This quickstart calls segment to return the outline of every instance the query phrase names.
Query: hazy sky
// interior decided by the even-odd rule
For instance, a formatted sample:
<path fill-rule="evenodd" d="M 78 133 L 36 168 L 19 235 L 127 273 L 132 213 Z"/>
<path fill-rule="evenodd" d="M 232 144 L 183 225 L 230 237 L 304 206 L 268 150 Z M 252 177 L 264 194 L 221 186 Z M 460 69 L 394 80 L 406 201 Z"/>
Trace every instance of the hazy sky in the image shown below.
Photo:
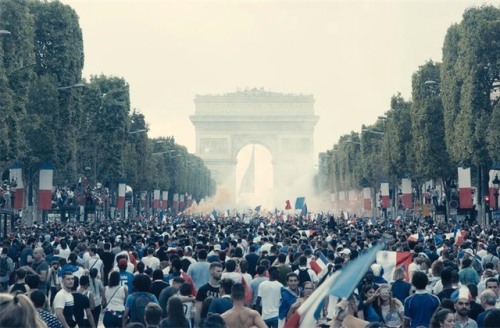
<path fill-rule="evenodd" d="M 275 92 L 311 94 L 316 98 L 315 111 L 320 117 L 315 134 L 315 153 L 330 149 L 341 135 L 361 130 L 361 124 L 372 124 L 389 109 L 391 96 L 399 92 L 407 99 L 411 96 L 411 75 L 428 60 L 441 61 L 443 40 L 449 26 L 460 21 L 465 9 L 474 5 L 489 4 L 500 5 L 500 0 L 484 2 L 471 0 L 427 1 L 224 1 L 96 0 L 62 0 L 77 11 L 83 33 L 85 56 L 84 77 L 102 74 L 122 77 L 129 83 L 132 106 L 144 114 L 150 128 L 149 137 L 174 136 L 177 142 L 188 147 L 191 152 L 195 152 L 195 132 L 188 116 L 194 114 L 194 98 L 196 94 L 222 94 L 246 88 L 262 88 Z M 272 173 L 270 153 L 259 146 L 255 154 L 264 158 L 264 167 L 257 167 L 256 187 L 271 189 Z M 251 151 L 249 147 L 238 155 L 237 182 L 248 164 Z M 270 199 L 265 192 L 260 192 L 262 199 Z M 262 204 L 264 200 L 255 200 L 254 205 Z"/>
<path fill-rule="evenodd" d="M 178 142 L 194 153 L 195 143 L 194 128 L 189 119 L 194 112 L 193 98 L 197 94 L 221 94 L 241 88 L 263 87 L 267 90 L 276 92 L 313 94 L 316 100 L 315 110 L 320 119 L 316 127 L 315 140 L 316 153 L 332 147 L 342 134 L 360 130 L 362 124 L 371 124 L 389 108 L 391 96 L 400 91 L 405 98 L 410 98 L 412 74 L 429 59 L 440 62 L 442 55 L 442 46 L 447 27 L 458 22 L 467 7 L 484 3 L 477 1 L 322 1 L 315 2 L 283 1 L 207 1 L 97 0 L 62 0 L 77 11 L 83 33 L 85 56 L 84 76 L 103 74 L 122 77 L 130 84 L 131 104 L 145 115 L 150 127 L 150 137 L 174 135 Z M 485 2 L 499 6 L 500 0 Z"/>

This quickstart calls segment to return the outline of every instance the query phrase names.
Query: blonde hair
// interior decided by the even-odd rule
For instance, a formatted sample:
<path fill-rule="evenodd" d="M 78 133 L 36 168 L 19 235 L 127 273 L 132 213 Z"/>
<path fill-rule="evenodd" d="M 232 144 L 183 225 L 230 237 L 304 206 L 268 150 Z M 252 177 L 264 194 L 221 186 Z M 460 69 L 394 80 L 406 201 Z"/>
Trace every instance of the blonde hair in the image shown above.
<path fill-rule="evenodd" d="M 46 324 L 39 316 L 30 299 L 26 296 L 21 294 L 17 295 L 5 294 L 0 294 L 0 327 L 8 328 L 13 327 L 40 328 L 47 328 Z"/>
<path fill-rule="evenodd" d="M 404 280 L 405 278 L 405 271 L 403 267 L 396 268 L 393 274 L 393 280 L 395 281 L 400 280 Z"/>
<path fill-rule="evenodd" d="M 379 289 L 387 289 L 389 292 L 389 302 L 390 310 L 392 311 L 396 311 L 402 304 L 398 299 L 392 296 L 392 290 L 391 285 L 387 284 L 381 284 L 379 287 Z M 382 301 L 380 297 L 381 296 L 377 297 L 377 302 L 376 302 L 378 307 L 381 308 L 382 304 Z"/>

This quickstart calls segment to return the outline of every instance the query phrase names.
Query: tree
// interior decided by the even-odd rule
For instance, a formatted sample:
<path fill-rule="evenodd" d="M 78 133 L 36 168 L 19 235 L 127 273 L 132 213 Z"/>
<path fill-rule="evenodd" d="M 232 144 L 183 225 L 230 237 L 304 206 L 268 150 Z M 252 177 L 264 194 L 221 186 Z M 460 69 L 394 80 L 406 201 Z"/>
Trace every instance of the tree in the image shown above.
<path fill-rule="evenodd" d="M 441 73 L 441 89 L 444 112 L 446 135 L 446 144 L 452 158 L 458 165 L 468 167 L 472 165 L 477 166 L 478 196 L 482 200 L 482 190 L 487 189 L 489 166 L 492 158 L 497 155 L 488 152 L 497 148 L 491 143 L 498 139 L 499 129 L 490 123 L 497 117 L 493 113 L 499 98 L 492 97 L 495 87 L 500 82 L 500 62 L 498 58 L 500 51 L 500 9 L 490 6 L 466 9 L 460 24 L 451 26 L 447 33 L 443 49 L 443 63 Z"/>
<path fill-rule="evenodd" d="M 35 32 L 34 46 L 36 62 L 35 70 L 38 76 L 49 76 L 57 87 L 66 87 L 75 85 L 81 82 L 81 78 L 84 59 L 82 34 L 76 13 L 72 8 L 59 2 L 43 2 L 35 1 L 29 3 L 31 12 L 34 16 Z M 77 142 L 78 122 L 81 122 L 80 94 L 71 88 L 62 90 L 58 94 L 58 105 L 53 112 L 53 123 L 55 127 L 58 143 L 54 161 L 56 169 L 55 180 L 57 184 L 66 184 L 75 181 L 77 173 Z"/>
<path fill-rule="evenodd" d="M 26 105 L 28 101 L 28 95 L 34 76 L 34 27 L 33 18 L 25 1 L 15 0 L 7 0 L 0 3 L 0 20 L 2 28 L 10 31 L 9 35 L 0 36 L 0 76 L 1 96 L 0 105 L 3 119 L 0 125 L 0 157 L 0 163 L 10 162 L 14 160 L 21 161 L 26 151 L 26 145 L 23 131 L 23 127 L 26 122 Z"/>
<path fill-rule="evenodd" d="M 420 184 L 431 179 L 440 179 L 449 180 L 454 174 L 454 166 L 451 162 L 446 148 L 443 107 L 441 101 L 438 80 L 439 82 L 440 64 L 430 61 L 419 67 L 418 71 L 413 74 L 412 81 L 412 97 L 411 114 L 412 154 L 411 158 L 412 168 L 412 175 Z"/>

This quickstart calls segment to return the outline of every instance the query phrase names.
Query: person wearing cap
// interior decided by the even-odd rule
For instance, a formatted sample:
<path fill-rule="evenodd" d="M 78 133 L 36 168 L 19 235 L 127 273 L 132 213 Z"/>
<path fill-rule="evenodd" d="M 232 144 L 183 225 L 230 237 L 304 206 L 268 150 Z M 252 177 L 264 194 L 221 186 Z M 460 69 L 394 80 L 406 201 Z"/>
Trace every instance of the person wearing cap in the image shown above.
<path fill-rule="evenodd" d="M 123 286 L 127 286 L 127 288 L 130 294 L 133 290 L 133 282 L 134 274 L 129 272 L 127 269 L 128 265 L 128 262 L 126 258 L 122 258 L 118 260 L 118 266 L 120 277 L 120 285 Z"/>
<path fill-rule="evenodd" d="M 481 262 L 479 261 L 471 248 L 466 248 L 464 251 L 463 258 L 470 258 L 472 262 L 472 267 L 478 274 L 482 274 L 483 268 Z"/>
<path fill-rule="evenodd" d="M 221 246 L 218 244 L 214 245 L 214 246 L 212 251 L 208 253 L 207 259 L 209 263 L 216 262 L 220 261 L 219 260 L 219 254 L 221 251 Z"/>
<path fill-rule="evenodd" d="M 351 254 L 351 250 L 348 248 L 343 248 L 339 253 L 339 254 L 344 260 L 344 264 L 347 264 L 345 263 L 349 262 Z"/>
<path fill-rule="evenodd" d="M 466 286 L 462 286 L 453 293 L 451 297 L 454 303 L 455 313 L 455 328 L 478 328 L 477 323 L 472 319 L 467 316 L 470 310 L 470 301 L 472 297 L 469 290 Z"/>

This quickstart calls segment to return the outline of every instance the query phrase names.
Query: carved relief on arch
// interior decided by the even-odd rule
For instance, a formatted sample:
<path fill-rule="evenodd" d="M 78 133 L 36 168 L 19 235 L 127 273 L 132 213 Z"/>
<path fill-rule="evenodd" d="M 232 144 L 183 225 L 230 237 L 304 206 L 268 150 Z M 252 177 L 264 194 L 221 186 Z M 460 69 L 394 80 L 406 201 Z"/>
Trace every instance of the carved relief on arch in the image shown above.
<path fill-rule="evenodd" d="M 258 144 L 263 146 L 268 149 L 274 159 L 276 155 L 277 151 L 278 140 L 277 136 L 273 135 L 246 135 L 242 134 L 240 135 L 233 135 L 231 145 L 231 152 L 232 158 L 236 158 L 240 150 L 244 147 L 248 145 L 254 144 Z"/>

